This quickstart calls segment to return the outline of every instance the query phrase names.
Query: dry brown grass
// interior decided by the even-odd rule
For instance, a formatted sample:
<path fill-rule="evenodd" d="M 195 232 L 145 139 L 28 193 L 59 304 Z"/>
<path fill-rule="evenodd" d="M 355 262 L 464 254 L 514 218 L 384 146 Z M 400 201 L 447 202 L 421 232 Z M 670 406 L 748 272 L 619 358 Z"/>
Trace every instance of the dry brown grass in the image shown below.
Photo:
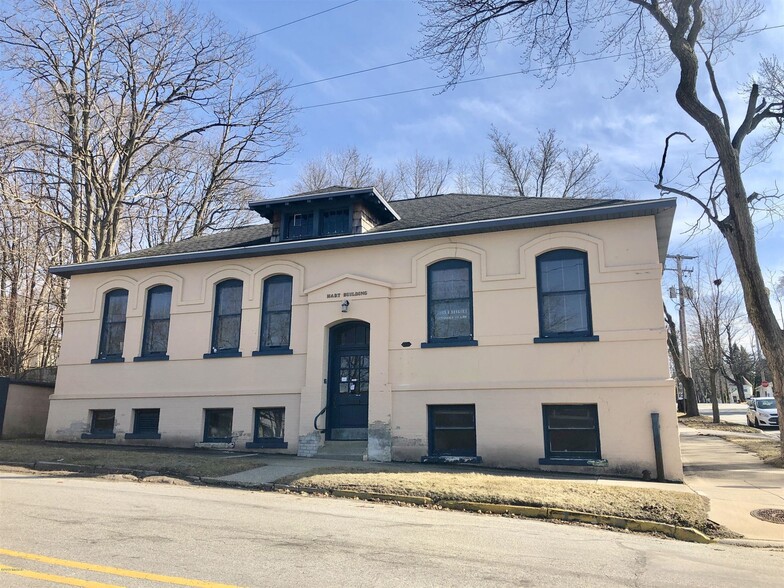
<path fill-rule="evenodd" d="M 766 464 L 775 467 L 784 468 L 784 461 L 781 454 L 781 445 L 774 439 L 763 437 L 759 439 L 744 437 L 723 437 L 724 439 L 742 447 L 744 449 L 757 455 Z"/>
<path fill-rule="evenodd" d="M 265 465 L 261 460 L 261 456 L 254 456 L 229 459 L 230 453 L 193 450 L 171 450 L 156 448 L 121 448 L 109 446 L 82 445 L 36 441 L 15 441 L 5 440 L 0 442 L 0 461 L 10 462 L 31 463 L 44 461 L 112 468 L 123 468 L 156 471 L 166 475 L 212 477 L 228 475 Z"/>
<path fill-rule="evenodd" d="M 655 521 L 704 529 L 707 525 L 707 507 L 703 499 L 692 493 L 620 486 L 612 486 L 532 478 L 514 475 L 500 475 L 469 472 L 450 473 L 440 472 L 380 471 L 341 471 L 330 473 L 309 473 L 300 476 L 288 478 L 287 482 L 293 485 L 331 490 L 339 489 L 405 495 L 426 496 L 436 500 L 456 500 L 517 505 L 540 506 Z"/>
<path fill-rule="evenodd" d="M 690 417 L 683 416 L 679 417 L 679 422 L 692 428 L 724 431 L 740 433 L 749 433 L 760 434 L 761 432 L 757 429 L 746 425 L 729 423 L 722 421 L 719 423 L 713 423 L 711 417 L 702 416 Z"/>

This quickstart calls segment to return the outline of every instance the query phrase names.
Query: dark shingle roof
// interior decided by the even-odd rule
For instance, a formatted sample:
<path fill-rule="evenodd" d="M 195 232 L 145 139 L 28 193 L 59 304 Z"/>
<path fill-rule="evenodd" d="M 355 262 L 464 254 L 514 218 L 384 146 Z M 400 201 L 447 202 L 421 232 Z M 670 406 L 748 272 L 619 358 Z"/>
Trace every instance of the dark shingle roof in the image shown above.
<path fill-rule="evenodd" d="M 613 199 L 526 198 L 509 196 L 497 196 L 462 194 L 447 194 L 404 200 L 391 201 L 390 205 L 397 211 L 402 219 L 376 227 L 375 232 L 485 220 L 505 218 L 618 204 L 628 201 Z"/>
<path fill-rule="evenodd" d="M 68 277 L 74 274 L 175 263 L 188 263 L 210 259 L 231 259 L 248 256 L 301 252 L 329 248 L 338 248 L 414 239 L 422 239 L 471 233 L 646 215 L 655 215 L 660 258 L 664 258 L 674 215 L 675 199 L 637 201 L 610 199 L 531 198 L 461 194 L 447 194 L 390 202 L 400 219 L 380 225 L 365 234 L 344 235 L 300 241 L 270 242 L 272 227 L 269 223 L 240 227 L 213 234 L 201 236 L 92 262 L 55 267 L 50 270 L 57 275 Z"/>

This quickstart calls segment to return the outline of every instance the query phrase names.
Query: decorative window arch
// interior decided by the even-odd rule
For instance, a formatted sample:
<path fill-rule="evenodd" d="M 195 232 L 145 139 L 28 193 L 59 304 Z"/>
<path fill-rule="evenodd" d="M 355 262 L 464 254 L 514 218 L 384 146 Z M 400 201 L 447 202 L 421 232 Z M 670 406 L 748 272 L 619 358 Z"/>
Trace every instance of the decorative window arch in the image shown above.
<path fill-rule="evenodd" d="M 243 282 L 238 279 L 227 279 L 216 284 L 215 289 L 211 351 L 207 356 L 241 356 L 239 349 L 241 326 Z"/>
<path fill-rule="evenodd" d="M 594 339 L 592 323 L 587 252 L 571 249 L 557 249 L 542 254 L 536 257 L 537 289 L 539 316 L 540 336 L 538 340 Z"/>
<path fill-rule="evenodd" d="M 473 338 L 472 262 L 461 259 L 448 259 L 431 264 L 427 269 L 428 342 L 424 346 L 465 345 L 475 345 Z"/>
<path fill-rule="evenodd" d="M 141 357 L 145 359 L 169 359 L 167 354 L 170 320 L 172 287 L 168 285 L 158 285 L 148 289 L 147 294 Z"/>
<path fill-rule="evenodd" d="M 128 290 L 119 288 L 108 291 L 104 296 L 104 304 L 98 356 L 97 361 L 123 361 L 123 353 L 128 297 Z"/>
<path fill-rule="evenodd" d="M 290 351 L 291 311 L 292 305 L 292 290 L 293 280 L 291 275 L 279 274 L 264 279 L 263 292 L 261 330 L 259 349 L 259 354 L 286 353 Z"/>

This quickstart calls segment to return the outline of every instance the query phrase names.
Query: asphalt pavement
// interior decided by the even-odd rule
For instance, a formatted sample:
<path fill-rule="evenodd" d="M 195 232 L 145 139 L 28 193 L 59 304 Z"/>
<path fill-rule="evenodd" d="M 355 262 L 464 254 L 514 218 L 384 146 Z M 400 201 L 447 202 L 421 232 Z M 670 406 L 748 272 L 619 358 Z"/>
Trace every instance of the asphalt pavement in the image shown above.
<path fill-rule="evenodd" d="M 173 585 L 213 588 L 230 585 L 256 587 L 299 586 L 559 586 L 749 586 L 774 577 L 784 555 L 780 550 L 685 543 L 680 541 L 564 524 L 328 498 L 200 487 L 0 472 L 0 586 L 29 587 L 65 584 L 102 588 L 109 586 L 139 587 Z"/>

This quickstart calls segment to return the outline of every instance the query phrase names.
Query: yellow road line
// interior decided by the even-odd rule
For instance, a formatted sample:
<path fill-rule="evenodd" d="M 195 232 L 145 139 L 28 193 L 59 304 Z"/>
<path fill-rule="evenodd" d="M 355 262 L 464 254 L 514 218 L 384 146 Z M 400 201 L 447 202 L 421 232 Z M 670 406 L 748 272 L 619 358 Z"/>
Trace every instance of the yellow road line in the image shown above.
<path fill-rule="evenodd" d="M 239 588 L 235 586 L 206 581 L 157 574 L 99 565 L 67 560 L 9 550 L 0 548 L 0 555 L 30 560 L 46 564 L 61 566 L 120 576 L 166 583 L 197 588 Z M 95 586 L 104 586 L 99 583 Z"/>
<path fill-rule="evenodd" d="M 84 580 L 68 577 L 48 574 L 6 566 L 0 565 L 0 573 L 5 573 L 37 580 L 43 580 L 52 583 L 62 584 L 84 588 L 125 588 L 117 585 Z"/>

